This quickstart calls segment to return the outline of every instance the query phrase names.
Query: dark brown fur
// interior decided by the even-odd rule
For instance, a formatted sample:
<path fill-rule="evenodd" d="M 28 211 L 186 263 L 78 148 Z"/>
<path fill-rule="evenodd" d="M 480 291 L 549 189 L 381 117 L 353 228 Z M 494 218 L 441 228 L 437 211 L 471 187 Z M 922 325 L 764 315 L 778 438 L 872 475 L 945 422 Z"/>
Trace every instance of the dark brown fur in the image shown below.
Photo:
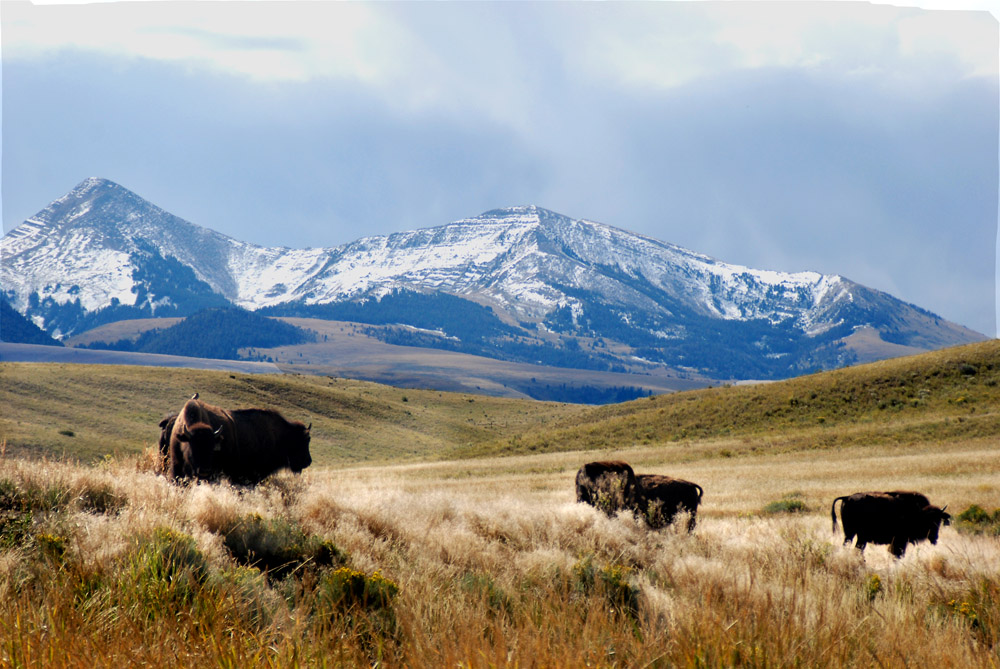
<path fill-rule="evenodd" d="M 636 479 L 635 511 L 644 518 L 651 527 L 658 528 L 672 523 L 677 513 L 684 512 L 689 514 L 687 529 L 690 533 L 695 527 L 697 510 L 703 496 L 703 489 L 693 482 L 655 474 L 637 474 Z"/>
<path fill-rule="evenodd" d="M 274 472 L 286 468 L 298 473 L 312 463 L 309 452 L 310 428 L 297 421 L 288 421 L 276 411 L 265 409 L 243 409 L 230 411 L 202 402 L 196 398 L 187 401 L 175 420 L 169 442 L 169 474 L 172 479 L 193 478 L 209 480 L 225 477 L 235 483 L 256 484 Z"/>
<path fill-rule="evenodd" d="M 949 525 L 951 516 L 943 509 L 930 504 L 926 496 L 920 493 L 908 491 L 891 491 L 887 492 L 863 492 L 836 498 L 831 505 L 833 532 L 837 531 L 836 502 L 842 500 L 841 515 L 845 536 L 844 544 L 848 544 L 857 537 L 856 548 L 862 552 L 868 543 L 887 545 L 896 558 L 902 558 L 908 545 L 928 540 L 934 545 L 938 540 L 940 525 Z"/>
<path fill-rule="evenodd" d="M 575 481 L 576 485 L 577 501 L 587 503 L 603 510 L 610 515 L 622 509 L 631 508 L 634 502 L 636 482 L 635 472 L 628 463 L 621 461 L 598 461 L 587 463 L 579 469 Z"/>

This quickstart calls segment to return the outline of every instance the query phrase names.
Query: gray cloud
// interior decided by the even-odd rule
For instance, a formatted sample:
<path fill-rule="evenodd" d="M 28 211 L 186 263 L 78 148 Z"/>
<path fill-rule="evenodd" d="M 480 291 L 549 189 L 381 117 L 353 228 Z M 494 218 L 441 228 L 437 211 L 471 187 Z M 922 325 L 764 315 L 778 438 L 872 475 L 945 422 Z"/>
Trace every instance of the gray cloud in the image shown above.
<path fill-rule="evenodd" d="M 530 203 L 627 228 L 733 262 L 762 268 L 832 272 L 888 292 L 983 332 L 995 333 L 998 88 L 995 77 L 974 76 L 955 56 L 902 56 L 894 35 L 878 31 L 877 21 L 855 36 L 857 47 L 832 42 L 819 49 L 828 59 L 813 68 L 791 62 L 750 69 L 739 67 L 741 33 L 727 42 L 681 38 L 712 27 L 710 12 L 680 12 L 672 2 L 659 20 L 677 27 L 669 44 L 656 51 L 657 26 L 641 30 L 648 5 L 604 6 L 417 3 L 377 6 L 418 39 L 404 79 L 317 77 L 307 81 L 259 81 L 189 64 L 69 50 L 32 59 L 3 59 L 3 228 L 8 231 L 89 175 L 112 178 L 179 216 L 256 244 L 296 246 L 334 246 L 364 235 L 440 224 L 500 206 Z M 287 37 L 223 36 L 219 47 L 300 50 L 305 44 Z M 682 82 L 662 86 L 655 77 L 683 70 Z M 697 77 L 679 59 L 697 52 Z M 631 40 L 643 47 L 613 58 Z M 191 28 L 198 39 L 218 37 L 214 32 Z"/>

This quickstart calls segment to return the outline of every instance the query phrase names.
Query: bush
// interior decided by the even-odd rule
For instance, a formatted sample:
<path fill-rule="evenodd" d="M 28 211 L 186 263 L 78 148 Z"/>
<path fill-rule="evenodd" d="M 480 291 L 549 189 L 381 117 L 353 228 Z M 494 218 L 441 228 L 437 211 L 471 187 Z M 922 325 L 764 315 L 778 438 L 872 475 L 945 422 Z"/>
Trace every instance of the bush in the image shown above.
<path fill-rule="evenodd" d="M 242 564 L 260 569 L 275 581 L 308 564 L 323 567 L 339 566 L 346 562 L 346 555 L 330 542 L 304 532 L 297 523 L 281 518 L 265 519 L 256 513 L 236 521 L 230 525 L 222 528 L 223 543 L 233 557 Z"/>
<path fill-rule="evenodd" d="M 116 494 L 109 484 L 100 484 L 92 487 L 86 487 L 79 496 L 80 503 L 84 511 L 99 514 L 117 514 L 124 506 L 127 500 L 124 496 Z"/>
<path fill-rule="evenodd" d="M 396 642 L 397 624 L 393 603 L 399 592 L 399 586 L 376 571 L 370 576 L 346 567 L 328 571 L 322 574 L 315 590 L 315 613 L 319 621 L 327 622 L 335 628 L 346 628 L 354 634 L 364 649 L 372 666 L 380 666 L 387 648 Z"/>
<path fill-rule="evenodd" d="M 398 585 L 382 576 L 378 570 L 368 577 L 364 573 L 345 567 L 340 568 L 326 573 L 321 577 L 317 590 L 322 600 L 332 607 L 346 612 L 356 608 L 372 611 L 382 611 L 389 610 L 395 597 L 399 591 Z"/>
<path fill-rule="evenodd" d="M 192 536 L 162 527 L 155 529 L 151 537 L 140 537 L 136 539 L 136 545 L 126 558 L 122 591 L 124 595 L 134 597 L 139 608 L 139 617 L 150 621 L 170 616 L 182 609 L 188 609 L 199 596 L 209 571 L 206 558 L 197 547 Z"/>
<path fill-rule="evenodd" d="M 958 515 L 954 524 L 956 531 L 973 534 L 984 534 L 992 536 L 1000 536 L 1000 509 L 996 509 L 991 513 L 974 504 Z"/>
<path fill-rule="evenodd" d="M 502 614 L 511 615 L 513 611 L 513 605 L 511 600 L 504 591 L 497 586 L 493 578 L 489 574 L 467 573 L 462 576 L 460 583 L 463 590 L 473 595 L 479 595 L 494 614 Z"/>
<path fill-rule="evenodd" d="M 606 565 L 602 567 L 595 566 L 592 556 L 588 555 L 574 564 L 573 571 L 577 591 L 587 595 L 596 593 L 603 596 L 613 612 L 621 612 L 634 619 L 638 616 L 640 589 L 634 584 L 632 571 L 629 567 L 620 565 Z"/>
<path fill-rule="evenodd" d="M 0 549 L 10 549 L 24 544 L 28 539 L 32 527 L 35 523 L 35 514 L 45 514 L 65 508 L 70 500 L 70 494 L 63 488 L 56 486 L 43 487 L 28 485 L 20 485 L 8 479 L 2 479 L 0 483 Z"/>
<path fill-rule="evenodd" d="M 810 510 L 807 506 L 801 499 L 797 499 L 802 495 L 799 493 L 791 493 L 780 500 L 769 503 L 762 509 L 762 513 L 766 515 L 773 515 L 783 513 L 803 513 Z"/>

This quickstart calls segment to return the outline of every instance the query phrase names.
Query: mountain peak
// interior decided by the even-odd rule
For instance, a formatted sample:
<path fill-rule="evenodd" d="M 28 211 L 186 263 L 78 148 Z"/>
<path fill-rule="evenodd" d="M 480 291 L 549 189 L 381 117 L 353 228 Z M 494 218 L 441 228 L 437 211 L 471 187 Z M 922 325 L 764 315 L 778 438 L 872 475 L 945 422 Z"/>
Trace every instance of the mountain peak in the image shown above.
<path fill-rule="evenodd" d="M 135 193 L 115 182 L 102 177 L 89 177 L 78 184 L 64 196 L 52 203 L 49 208 L 60 203 L 92 200 L 100 195 L 116 193 L 120 196 L 131 196 L 140 199 Z"/>
<path fill-rule="evenodd" d="M 625 353 L 607 353 L 606 364 L 665 364 L 708 369 L 712 374 L 761 378 L 846 362 L 841 345 L 857 328 L 882 328 L 899 345 L 929 341 L 943 345 L 968 340 L 969 334 L 876 292 L 816 272 L 792 274 L 736 266 L 606 224 L 568 217 L 535 205 L 504 207 L 438 227 L 366 238 L 335 249 L 259 248 L 180 219 L 111 180 L 92 176 L 3 238 L 0 282 L 13 305 L 54 332 L 71 333 L 93 321 L 89 316 L 112 306 L 108 316 L 181 314 L 212 301 L 227 301 L 248 308 L 310 309 L 404 289 L 446 293 L 489 305 L 531 339 L 541 333 L 618 342 Z"/>
<path fill-rule="evenodd" d="M 477 216 L 475 220 L 516 219 L 527 219 L 540 220 L 553 217 L 566 218 L 565 216 L 541 207 L 534 205 L 522 205 L 518 206 L 508 207 L 494 209 L 487 211 Z"/>
<path fill-rule="evenodd" d="M 85 179 L 78 184 L 71 192 L 84 192 L 98 189 L 123 188 L 115 182 L 105 178 L 93 176 Z"/>

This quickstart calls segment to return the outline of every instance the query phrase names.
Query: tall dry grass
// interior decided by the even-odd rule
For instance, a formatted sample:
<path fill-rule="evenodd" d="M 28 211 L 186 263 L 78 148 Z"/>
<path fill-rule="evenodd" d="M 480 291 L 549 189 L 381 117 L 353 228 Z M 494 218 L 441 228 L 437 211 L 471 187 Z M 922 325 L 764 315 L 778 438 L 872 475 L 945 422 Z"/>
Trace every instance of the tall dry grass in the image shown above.
<path fill-rule="evenodd" d="M 659 471 L 698 481 L 707 491 L 696 531 L 689 535 L 673 527 L 655 532 L 625 514 L 612 518 L 573 501 L 573 474 L 587 453 L 374 468 L 308 470 L 300 477 L 281 475 L 250 491 L 222 485 L 173 486 L 151 472 L 141 459 L 109 460 L 95 467 L 0 458 L 0 607 L 0 664 L 7 666 L 151 665 L 230 666 L 622 666 L 881 666 L 988 667 L 1000 664 L 1000 546 L 994 537 L 964 535 L 946 528 L 937 547 L 922 543 L 896 562 L 883 547 L 870 546 L 863 557 L 831 533 L 828 505 L 833 496 L 865 489 L 906 486 L 925 489 L 933 501 L 999 507 L 997 462 L 989 443 L 940 444 L 941 457 L 893 450 L 796 455 L 681 460 L 660 450 L 607 454 L 632 460 L 638 471 Z M 232 548 L 238 531 L 260 552 L 266 544 L 247 527 L 283 545 L 292 566 L 279 576 L 249 566 Z M 762 506 L 792 493 L 804 503 L 805 513 L 765 515 Z"/>

